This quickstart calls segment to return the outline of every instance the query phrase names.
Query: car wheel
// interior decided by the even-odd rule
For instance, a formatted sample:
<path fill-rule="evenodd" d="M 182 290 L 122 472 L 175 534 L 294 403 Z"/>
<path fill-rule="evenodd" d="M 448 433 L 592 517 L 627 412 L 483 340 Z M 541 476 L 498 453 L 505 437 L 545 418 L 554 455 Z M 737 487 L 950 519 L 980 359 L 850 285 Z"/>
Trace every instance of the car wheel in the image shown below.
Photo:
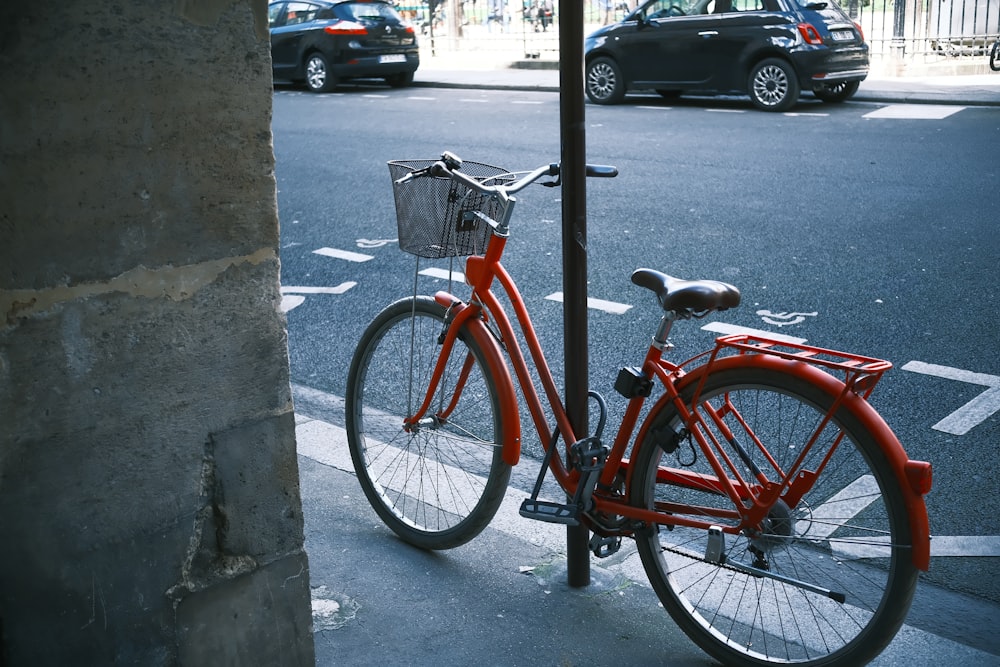
<path fill-rule="evenodd" d="M 307 87 L 313 92 L 327 92 L 333 89 L 336 85 L 336 77 L 330 72 L 326 58 L 320 52 L 314 52 L 307 56 L 305 68 L 306 82 Z"/>
<path fill-rule="evenodd" d="M 840 103 L 850 98 L 857 92 L 860 82 L 855 81 L 825 84 L 815 87 L 813 91 L 815 96 L 822 101 L 828 103 Z"/>
<path fill-rule="evenodd" d="M 597 104 L 617 104 L 623 100 L 625 93 L 625 83 L 620 69 L 615 61 L 606 57 L 599 57 L 587 64 L 585 86 L 587 95 L 590 100 Z"/>
<path fill-rule="evenodd" d="M 749 77 L 748 86 L 748 92 L 755 107 L 766 111 L 785 111 L 791 108 L 798 100 L 800 89 L 794 69 L 787 61 L 776 58 L 770 58 L 762 61 L 754 67 Z"/>
<path fill-rule="evenodd" d="M 414 77 L 414 72 L 402 72 L 393 75 L 387 76 L 386 81 L 391 87 L 398 88 L 406 87 L 412 84 Z"/>

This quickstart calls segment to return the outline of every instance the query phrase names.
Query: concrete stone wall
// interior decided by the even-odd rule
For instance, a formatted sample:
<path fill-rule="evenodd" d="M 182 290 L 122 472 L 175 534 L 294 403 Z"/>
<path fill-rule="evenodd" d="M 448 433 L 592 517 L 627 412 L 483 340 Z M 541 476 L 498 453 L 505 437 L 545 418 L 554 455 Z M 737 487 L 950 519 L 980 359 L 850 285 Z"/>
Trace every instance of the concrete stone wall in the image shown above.
<path fill-rule="evenodd" d="M 308 568 L 303 538 L 284 318 L 280 312 L 278 230 L 271 131 L 271 81 L 265 0 L 62 0 L 53 3 L 3 2 L 0 13 L 0 665 L 313 665 Z"/>

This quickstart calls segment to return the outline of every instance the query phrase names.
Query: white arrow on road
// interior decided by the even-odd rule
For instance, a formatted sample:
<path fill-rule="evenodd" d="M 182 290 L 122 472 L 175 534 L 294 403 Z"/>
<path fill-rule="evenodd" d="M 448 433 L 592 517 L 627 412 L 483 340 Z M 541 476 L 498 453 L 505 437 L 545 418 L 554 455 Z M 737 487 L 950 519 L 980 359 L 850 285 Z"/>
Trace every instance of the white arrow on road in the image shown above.
<path fill-rule="evenodd" d="M 980 423 L 986 420 L 1000 409 L 1000 377 L 917 361 L 911 361 L 901 367 L 904 370 L 988 387 L 988 389 L 931 427 L 953 435 L 964 435 Z"/>

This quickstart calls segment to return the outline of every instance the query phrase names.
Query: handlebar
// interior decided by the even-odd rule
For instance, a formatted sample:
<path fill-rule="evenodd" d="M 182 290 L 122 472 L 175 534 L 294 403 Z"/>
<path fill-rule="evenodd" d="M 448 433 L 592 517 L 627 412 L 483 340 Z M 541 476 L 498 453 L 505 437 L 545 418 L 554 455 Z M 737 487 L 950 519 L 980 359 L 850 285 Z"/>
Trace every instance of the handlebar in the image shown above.
<path fill-rule="evenodd" d="M 509 195 L 518 192 L 546 175 L 556 180 L 540 183 L 551 188 L 560 185 L 561 168 L 560 163 L 556 162 L 538 167 L 512 183 L 506 184 L 486 185 L 475 178 L 461 172 L 462 159 L 452 153 L 445 150 L 440 159 L 428 167 L 411 172 L 396 181 L 398 185 L 413 179 L 428 176 L 451 178 L 483 194 L 498 194 Z M 610 178 L 618 175 L 617 167 L 606 165 L 595 165 L 587 164 L 585 171 L 587 177 Z"/>

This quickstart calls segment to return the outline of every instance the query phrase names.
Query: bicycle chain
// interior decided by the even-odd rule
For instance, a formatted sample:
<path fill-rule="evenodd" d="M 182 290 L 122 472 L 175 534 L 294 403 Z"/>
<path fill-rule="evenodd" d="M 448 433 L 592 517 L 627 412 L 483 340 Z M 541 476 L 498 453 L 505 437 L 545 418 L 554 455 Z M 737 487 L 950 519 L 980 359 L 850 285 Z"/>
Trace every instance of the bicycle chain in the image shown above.
<path fill-rule="evenodd" d="M 747 574 L 744 570 L 731 566 L 723 562 L 719 563 L 713 563 L 703 558 L 681 550 L 660 545 L 661 551 L 667 551 L 699 562 L 716 565 L 719 568 L 742 574 Z"/>

